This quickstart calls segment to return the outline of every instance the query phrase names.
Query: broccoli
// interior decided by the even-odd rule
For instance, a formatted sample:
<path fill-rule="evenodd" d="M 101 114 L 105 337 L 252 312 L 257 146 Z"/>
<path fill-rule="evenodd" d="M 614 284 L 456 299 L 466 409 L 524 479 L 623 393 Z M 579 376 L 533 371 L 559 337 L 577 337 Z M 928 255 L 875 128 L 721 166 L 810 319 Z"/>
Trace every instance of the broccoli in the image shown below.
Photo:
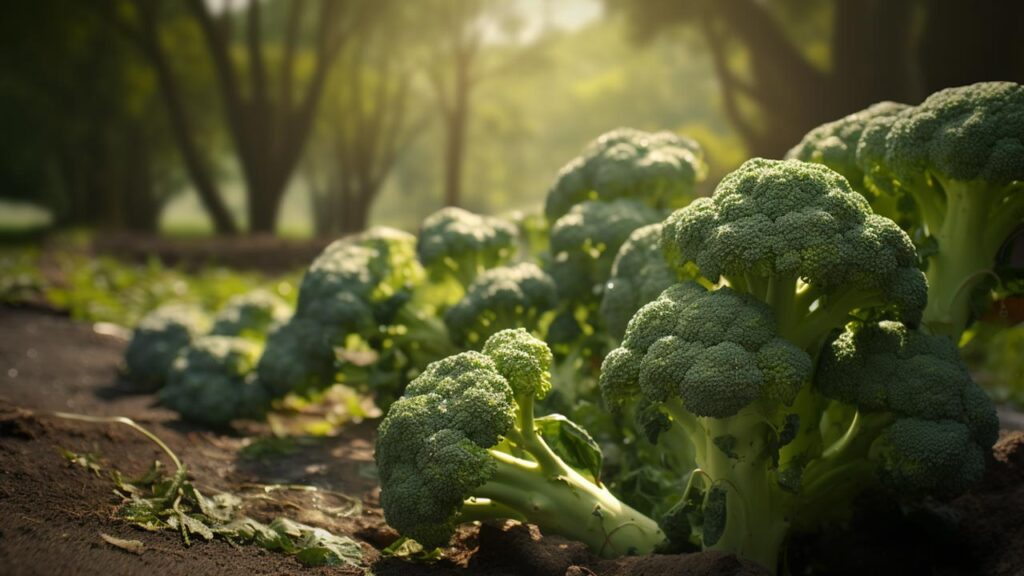
<path fill-rule="evenodd" d="M 612 408 L 637 401 L 637 427 L 659 444 L 668 430 L 684 431 L 684 441 L 677 436 L 664 439 L 678 454 L 672 470 L 685 470 L 679 460 L 691 458 L 688 480 L 675 508 L 661 519 L 671 538 L 736 553 L 775 570 L 779 550 L 792 526 L 812 531 L 828 521 L 846 518 L 857 495 L 886 488 L 903 501 L 929 496 L 950 497 L 961 493 L 983 475 L 985 458 L 999 431 L 994 408 L 983 391 L 973 383 L 950 340 L 913 331 L 896 322 L 852 323 L 824 347 L 816 370 L 809 353 L 780 336 L 773 309 L 755 297 L 724 287 L 710 292 L 694 282 L 673 285 L 633 316 L 621 347 L 609 353 L 602 368 L 601 388 Z"/>
<path fill-rule="evenodd" d="M 781 336 L 809 350 L 820 344 L 831 330 L 842 327 L 854 311 L 882 315 L 912 323 L 918 322 L 928 296 L 924 274 L 917 268 L 918 255 L 909 237 L 888 218 L 872 214 L 866 199 L 853 191 L 845 179 L 825 166 L 793 160 L 752 159 L 721 180 L 712 198 L 700 198 L 667 218 L 662 235 L 663 249 L 677 268 L 693 261 L 703 276 L 714 282 L 724 277 L 732 288 L 751 294 L 773 307 Z"/>
<path fill-rule="evenodd" d="M 659 211 L 675 209 L 685 205 L 694 195 L 696 184 L 705 178 L 707 170 L 702 149 L 695 141 L 666 131 L 649 133 L 627 128 L 620 128 L 604 134 L 588 145 L 582 154 L 562 168 L 555 183 L 546 198 L 545 214 L 550 222 L 554 222 L 566 214 L 576 205 L 588 200 L 609 201 L 626 198 L 633 199 Z"/>
<path fill-rule="evenodd" d="M 637 411 L 637 426 L 648 438 L 658 440 L 666 429 L 678 427 L 685 432 L 685 440 L 677 445 L 681 458 L 690 458 L 690 484 L 700 477 L 708 480 L 707 492 L 718 496 L 704 498 L 704 518 L 701 525 L 674 529 L 676 538 L 695 538 L 706 548 L 724 549 L 774 568 L 778 550 L 787 532 L 785 509 L 787 497 L 776 478 L 779 448 L 791 437 L 788 408 L 812 373 L 811 357 L 795 345 L 779 337 L 770 307 L 751 296 L 725 288 L 710 292 L 692 281 L 670 286 L 659 298 L 643 307 L 631 321 L 621 346 L 608 354 L 602 367 L 600 385 L 607 404 L 619 409 L 629 402 L 638 402 L 645 408 Z M 717 516 L 707 508 L 718 497 L 726 504 Z M 685 491 L 675 497 L 690 498 Z"/>
<path fill-rule="evenodd" d="M 250 292 L 232 297 L 213 318 L 213 326 L 210 333 L 216 335 L 247 337 L 262 342 L 271 330 L 287 321 L 291 313 L 290 306 L 280 298 L 265 290 L 255 290 Z"/>
<path fill-rule="evenodd" d="M 271 335 L 259 367 L 261 384 L 275 397 L 294 391 L 326 387 L 338 381 L 360 388 L 371 388 L 382 405 L 400 394 L 406 383 L 431 361 L 452 353 L 453 348 L 444 325 L 430 303 L 421 302 L 417 295 L 425 282 L 426 274 L 416 257 L 414 236 L 389 228 L 372 228 L 365 233 L 331 243 L 312 263 L 302 280 L 295 314 L 287 327 Z M 346 348 L 371 349 L 377 359 L 369 368 L 346 361 L 347 355 L 338 353 Z"/>
<path fill-rule="evenodd" d="M 862 194 L 870 203 L 874 213 L 887 217 L 895 221 L 909 233 L 914 232 L 914 223 L 917 219 L 913 199 L 900 191 L 893 188 L 888 180 L 866 176 L 857 158 L 858 144 L 867 124 L 877 120 L 876 124 L 890 121 L 899 113 L 909 108 L 906 104 L 891 102 L 879 102 L 863 110 L 846 116 L 838 120 L 824 124 L 810 131 L 801 142 L 786 154 L 786 158 L 823 164 L 845 177 L 854 190 Z"/>
<path fill-rule="evenodd" d="M 609 202 L 588 201 L 575 205 L 568 213 L 557 220 L 552 227 L 550 236 L 551 252 L 550 272 L 558 287 L 559 297 L 568 301 L 599 304 L 601 294 L 610 274 L 617 251 L 633 231 L 643 226 L 660 221 L 663 216 L 659 212 L 633 200 L 620 199 Z"/>
<path fill-rule="evenodd" d="M 515 225 L 499 218 L 478 215 L 457 207 L 446 207 L 430 215 L 423 221 L 416 248 L 420 260 L 434 281 L 439 282 L 445 279 L 454 279 L 463 290 L 484 270 L 508 263 L 514 255 L 518 240 L 518 231 Z"/>
<path fill-rule="evenodd" d="M 918 205 L 925 228 L 938 247 L 928 262 L 927 273 L 930 289 L 924 320 L 931 331 L 959 339 L 969 321 L 971 291 L 990 273 L 998 249 L 1024 218 L 1024 86 L 1008 82 L 989 82 L 943 90 L 928 97 L 921 105 L 904 110 L 892 118 L 870 122 L 858 144 L 857 158 L 866 173 L 873 173 L 878 181 L 892 180 L 895 189 L 909 193 Z"/>
<path fill-rule="evenodd" d="M 521 263 L 514 266 L 494 268 L 483 273 L 470 285 L 465 296 L 444 314 L 444 320 L 453 340 L 460 345 L 478 348 L 493 334 L 504 329 L 522 327 L 536 333 L 543 315 L 557 305 L 556 289 L 553 280 L 536 265 L 529 263 Z"/>
<path fill-rule="evenodd" d="M 264 389 L 256 381 L 254 370 L 260 351 L 259 345 L 244 338 L 209 335 L 198 338 L 176 358 L 169 374 L 167 384 L 160 392 L 159 398 L 162 404 L 178 412 L 186 420 L 214 426 L 225 426 L 234 418 L 258 418 L 263 415 L 267 401 Z"/>
<path fill-rule="evenodd" d="M 404 396 L 392 405 L 378 430 L 376 457 L 382 487 L 381 501 L 388 524 L 429 548 L 446 545 L 456 525 L 473 520 L 508 518 L 537 523 L 544 530 L 581 540 L 603 556 L 648 553 L 665 538 L 655 522 L 620 502 L 607 489 L 567 464 L 538 434 L 533 405 L 550 391 L 549 368 L 553 359 L 548 346 L 522 329 L 500 331 L 489 338 L 480 352 L 464 352 L 433 363 L 409 385 Z"/>
<path fill-rule="evenodd" d="M 271 332 L 257 364 L 258 383 L 266 390 L 269 398 L 281 398 L 292 392 L 300 392 L 324 389 L 336 382 L 335 353 L 332 343 L 332 332 L 324 329 L 322 324 L 313 320 L 296 317 Z"/>
<path fill-rule="evenodd" d="M 193 306 L 178 304 L 166 304 L 152 311 L 141 319 L 135 329 L 125 353 L 126 372 L 135 387 L 141 390 L 151 391 L 160 388 L 165 382 L 172 364 L 180 351 L 189 345 L 192 339 L 200 335 L 208 328 L 209 320 L 201 310 Z"/>
<path fill-rule="evenodd" d="M 625 332 L 628 321 L 642 306 L 658 297 L 664 289 L 684 279 L 695 279 L 699 276 L 693 266 L 688 266 L 678 271 L 668 263 L 661 248 L 662 223 L 655 223 L 634 230 L 626 241 L 619 249 L 612 267 L 611 274 L 603 293 L 600 312 L 610 336 L 620 340 Z"/>

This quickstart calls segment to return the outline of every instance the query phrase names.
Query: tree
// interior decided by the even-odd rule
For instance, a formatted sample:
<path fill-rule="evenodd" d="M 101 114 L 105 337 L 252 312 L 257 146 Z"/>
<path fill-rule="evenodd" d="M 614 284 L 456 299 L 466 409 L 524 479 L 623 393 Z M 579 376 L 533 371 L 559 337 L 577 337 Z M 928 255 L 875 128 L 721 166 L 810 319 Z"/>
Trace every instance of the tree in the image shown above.
<path fill-rule="evenodd" d="M 160 211 L 174 191 L 170 155 L 173 148 L 159 114 L 157 94 L 152 88 L 148 70 L 118 37 L 110 35 L 94 13 L 69 0 L 41 0 L 29 6 L 20 3 L 7 9 L 0 34 L 7 42 L 0 54 L 0 112 L 7 134 L 16 136 L 2 142 L 3 195 L 33 201 L 49 210 L 55 226 L 97 226 L 153 232 L 157 228 Z"/>
<path fill-rule="evenodd" d="M 185 0 L 185 10 L 197 23 L 213 69 L 225 121 L 245 186 L 249 231 L 259 233 L 273 233 L 282 197 L 302 154 L 331 66 L 353 29 L 365 24 L 369 15 L 383 9 L 388 2 L 319 0 L 311 12 L 312 0 L 251 0 L 240 10 L 230 3 L 218 12 L 206 0 Z M 161 0 L 130 0 L 136 15 L 127 22 L 119 13 L 112 16 L 148 57 L 157 72 L 185 164 L 218 232 L 232 234 L 237 228 L 226 208 L 211 172 L 193 137 L 182 92 L 175 79 L 170 53 L 160 40 Z M 283 10 L 283 30 L 270 30 L 264 11 Z M 235 33 L 243 30 L 245 39 L 237 47 Z M 303 83 L 304 68 L 310 70 Z"/>
<path fill-rule="evenodd" d="M 397 6 L 387 17 L 360 30 L 340 56 L 325 96 L 319 129 L 315 131 L 304 161 L 303 171 L 311 193 L 314 227 L 318 235 L 351 234 L 365 229 L 373 203 L 400 155 L 425 126 L 428 117 L 411 106 L 413 75 L 411 55 L 419 46 L 407 39 L 415 23 L 415 11 L 408 10 L 409 6 Z"/>
<path fill-rule="evenodd" d="M 482 81 L 498 73 L 505 72 L 541 52 L 547 25 L 542 26 L 538 39 L 529 44 L 524 44 L 519 37 L 523 23 L 520 15 L 510 9 L 510 4 L 489 0 L 433 0 L 429 5 L 434 19 L 425 24 L 432 27 L 436 38 L 432 44 L 431 59 L 426 68 L 434 91 L 443 124 L 444 142 L 444 204 L 449 207 L 461 204 L 465 154 L 467 145 L 468 124 L 472 109 L 472 95 Z M 486 62 L 480 55 L 488 30 L 504 38 L 513 49 L 498 62 Z"/>
<path fill-rule="evenodd" d="M 607 0 L 611 6 L 628 12 L 638 37 L 650 37 L 680 23 L 697 31 L 710 52 L 721 89 L 724 108 L 752 154 L 777 158 L 813 127 L 882 100 L 914 102 L 941 88 L 984 80 L 1020 80 L 1024 73 L 1024 57 L 1015 42 L 1024 31 L 1024 4 L 985 0 L 962 2 L 947 0 L 833 0 L 821 3 L 793 0 Z M 824 48 L 826 62 L 819 61 L 807 47 Z"/>

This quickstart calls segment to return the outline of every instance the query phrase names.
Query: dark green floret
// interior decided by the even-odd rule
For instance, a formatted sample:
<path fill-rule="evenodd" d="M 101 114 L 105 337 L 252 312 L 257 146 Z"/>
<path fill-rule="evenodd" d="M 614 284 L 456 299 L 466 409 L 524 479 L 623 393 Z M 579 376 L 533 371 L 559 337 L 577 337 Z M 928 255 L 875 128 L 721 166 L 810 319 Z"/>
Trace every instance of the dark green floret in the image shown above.
<path fill-rule="evenodd" d="M 181 353 L 172 366 L 167 384 L 160 392 L 161 403 L 178 412 L 183 419 L 213 426 L 224 426 L 237 418 L 258 418 L 263 416 L 267 403 L 267 399 L 263 388 L 256 383 L 254 368 L 260 351 L 259 345 L 242 338 L 223 336 L 204 336 L 197 339 Z"/>
<path fill-rule="evenodd" d="M 551 223 L 569 212 L 573 206 L 589 200 L 606 202 L 624 198 L 634 199 L 656 210 L 670 210 L 683 206 L 693 198 L 696 184 L 705 178 L 707 170 L 702 149 L 695 141 L 666 131 L 649 133 L 627 128 L 621 128 L 604 134 L 587 146 L 582 155 L 562 168 L 554 185 L 547 195 L 545 213 Z"/>
<path fill-rule="evenodd" d="M 154 390 L 163 386 L 166 381 L 170 368 L 178 354 L 196 337 L 202 334 L 209 326 L 209 318 L 197 307 L 180 304 L 168 304 L 155 309 L 141 319 L 133 332 L 132 337 L 125 352 L 126 371 L 134 387 L 141 390 Z"/>
<path fill-rule="evenodd" d="M 457 207 L 446 207 L 427 217 L 421 227 L 416 248 L 419 260 L 435 280 L 452 277 L 464 290 L 482 271 L 508 263 L 515 254 L 518 241 L 518 231 L 515 225 L 500 218 L 478 215 Z"/>
<path fill-rule="evenodd" d="M 532 263 L 521 263 L 514 266 L 494 268 L 483 273 L 470 285 L 465 296 L 454 306 L 445 312 L 444 320 L 454 343 L 472 348 L 479 348 L 493 333 L 510 328 L 525 328 L 534 333 L 538 331 L 542 317 L 557 306 L 557 295 L 554 281 L 542 270 Z"/>
<path fill-rule="evenodd" d="M 278 326 L 286 322 L 293 312 L 284 300 L 265 290 L 255 290 L 230 298 L 214 317 L 211 334 L 217 335 L 246 337 L 258 341 L 264 341 L 269 333 Z"/>

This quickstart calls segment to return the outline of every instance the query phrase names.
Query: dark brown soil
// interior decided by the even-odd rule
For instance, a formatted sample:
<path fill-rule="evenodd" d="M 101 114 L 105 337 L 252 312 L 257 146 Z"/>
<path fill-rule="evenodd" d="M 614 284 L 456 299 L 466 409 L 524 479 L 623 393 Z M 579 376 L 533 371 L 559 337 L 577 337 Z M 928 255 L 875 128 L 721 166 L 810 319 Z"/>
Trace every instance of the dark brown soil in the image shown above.
<path fill-rule="evenodd" d="M 110 480 L 65 461 L 59 449 L 96 454 L 105 469 L 115 468 L 129 475 L 140 473 L 162 455 L 153 444 L 126 427 L 77 423 L 51 417 L 50 410 L 131 417 L 158 435 L 189 465 L 194 482 L 200 489 L 252 493 L 261 485 L 279 483 L 313 485 L 330 492 L 279 491 L 248 502 L 246 512 L 261 521 L 283 515 L 359 539 L 375 575 L 668 575 L 752 575 L 766 572 L 731 555 L 713 553 L 600 560 L 578 543 L 555 536 L 542 536 L 535 527 L 509 522 L 462 528 L 443 559 L 428 565 L 381 557 L 378 551 L 398 537 L 382 520 L 372 462 L 374 422 L 348 426 L 338 437 L 303 440 L 283 453 L 270 452 L 258 458 L 238 456 L 253 439 L 237 433 L 219 433 L 182 424 L 169 412 L 153 405 L 153 395 L 132 395 L 118 377 L 124 342 L 57 315 L 0 307 L 0 574 L 212 574 L 225 575 L 353 573 L 343 568 L 307 568 L 290 557 L 253 547 L 235 547 L 220 541 L 195 543 L 187 549 L 175 533 L 149 533 L 112 518 L 118 502 Z M 872 525 L 858 519 L 851 531 L 794 539 L 790 568 L 794 574 L 861 574 L 1024 575 L 1024 433 L 1005 434 L 983 486 L 948 505 L 937 505 L 916 515 L 869 515 Z M 144 542 L 145 550 L 137 556 L 103 542 L 100 533 Z M 348 516 L 331 513 L 344 501 L 340 493 L 362 501 L 362 511 Z M 267 432 L 258 426 L 246 433 Z"/>

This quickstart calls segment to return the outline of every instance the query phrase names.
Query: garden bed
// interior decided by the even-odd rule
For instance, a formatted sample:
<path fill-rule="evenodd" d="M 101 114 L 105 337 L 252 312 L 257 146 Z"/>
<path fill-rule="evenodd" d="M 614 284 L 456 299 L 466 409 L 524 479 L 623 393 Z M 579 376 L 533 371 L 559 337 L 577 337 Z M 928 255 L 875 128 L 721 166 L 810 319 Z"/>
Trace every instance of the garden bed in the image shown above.
<path fill-rule="evenodd" d="M 154 396 L 128 393 L 117 375 L 125 341 L 96 333 L 91 326 L 45 312 L 0 308 L 0 519 L 0 563 L 6 574 L 109 574 L 132 573 L 187 574 L 345 574 L 359 571 L 340 567 L 305 567 L 294 558 L 255 547 L 236 547 L 222 541 L 200 542 L 186 548 L 176 533 L 143 531 L 113 517 L 119 502 L 107 473 L 114 468 L 129 476 L 141 474 L 160 454 L 156 446 L 128 428 L 63 421 L 47 415 L 51 410 L 133 418 L 163 439 L 189 466 L 195 485 L 211 493 L 221 490 L 262 496 L 247 499 L 246 512 L 260 521 L 283 515 L 358 539 L 366 561 L 375 574 L 574 574 L 760 574 L 756 567 L 718 553 L 598 560 L 580 544 L 541 534 L 534 528 L 511 523 L 463 529 L 441 560 L 414 566 L 401 559 L 381 557 L 380 551 L 398 536 L 383 523 L 373 469 L 374 421 L 350 426 L 336 437 L 300 439 L 275 449 L 254 450 L 251 438 L 270 433 L 258 425 L 241 433 L 216 432 L 179 423 L 171 412 L 154 406 Z M 830 573 L 1014 575 L 1024 573 L 1024 434 L 1004 432 L 986 479 L 978 488 L 951 503 L 905 520 L 883 509 L 858 520 L 852 534 L 810 536 L 794 541 L 792 573 Z M 62 457 L 61 450 L 94 454 L 101 469 L 98 475 Z M 126 551 L 105 542 L 99 534 L 143 542 L 141 555 Z M 283 490 L 265 492 L 264 485 L 315 485 L 321 491 Z"/>

